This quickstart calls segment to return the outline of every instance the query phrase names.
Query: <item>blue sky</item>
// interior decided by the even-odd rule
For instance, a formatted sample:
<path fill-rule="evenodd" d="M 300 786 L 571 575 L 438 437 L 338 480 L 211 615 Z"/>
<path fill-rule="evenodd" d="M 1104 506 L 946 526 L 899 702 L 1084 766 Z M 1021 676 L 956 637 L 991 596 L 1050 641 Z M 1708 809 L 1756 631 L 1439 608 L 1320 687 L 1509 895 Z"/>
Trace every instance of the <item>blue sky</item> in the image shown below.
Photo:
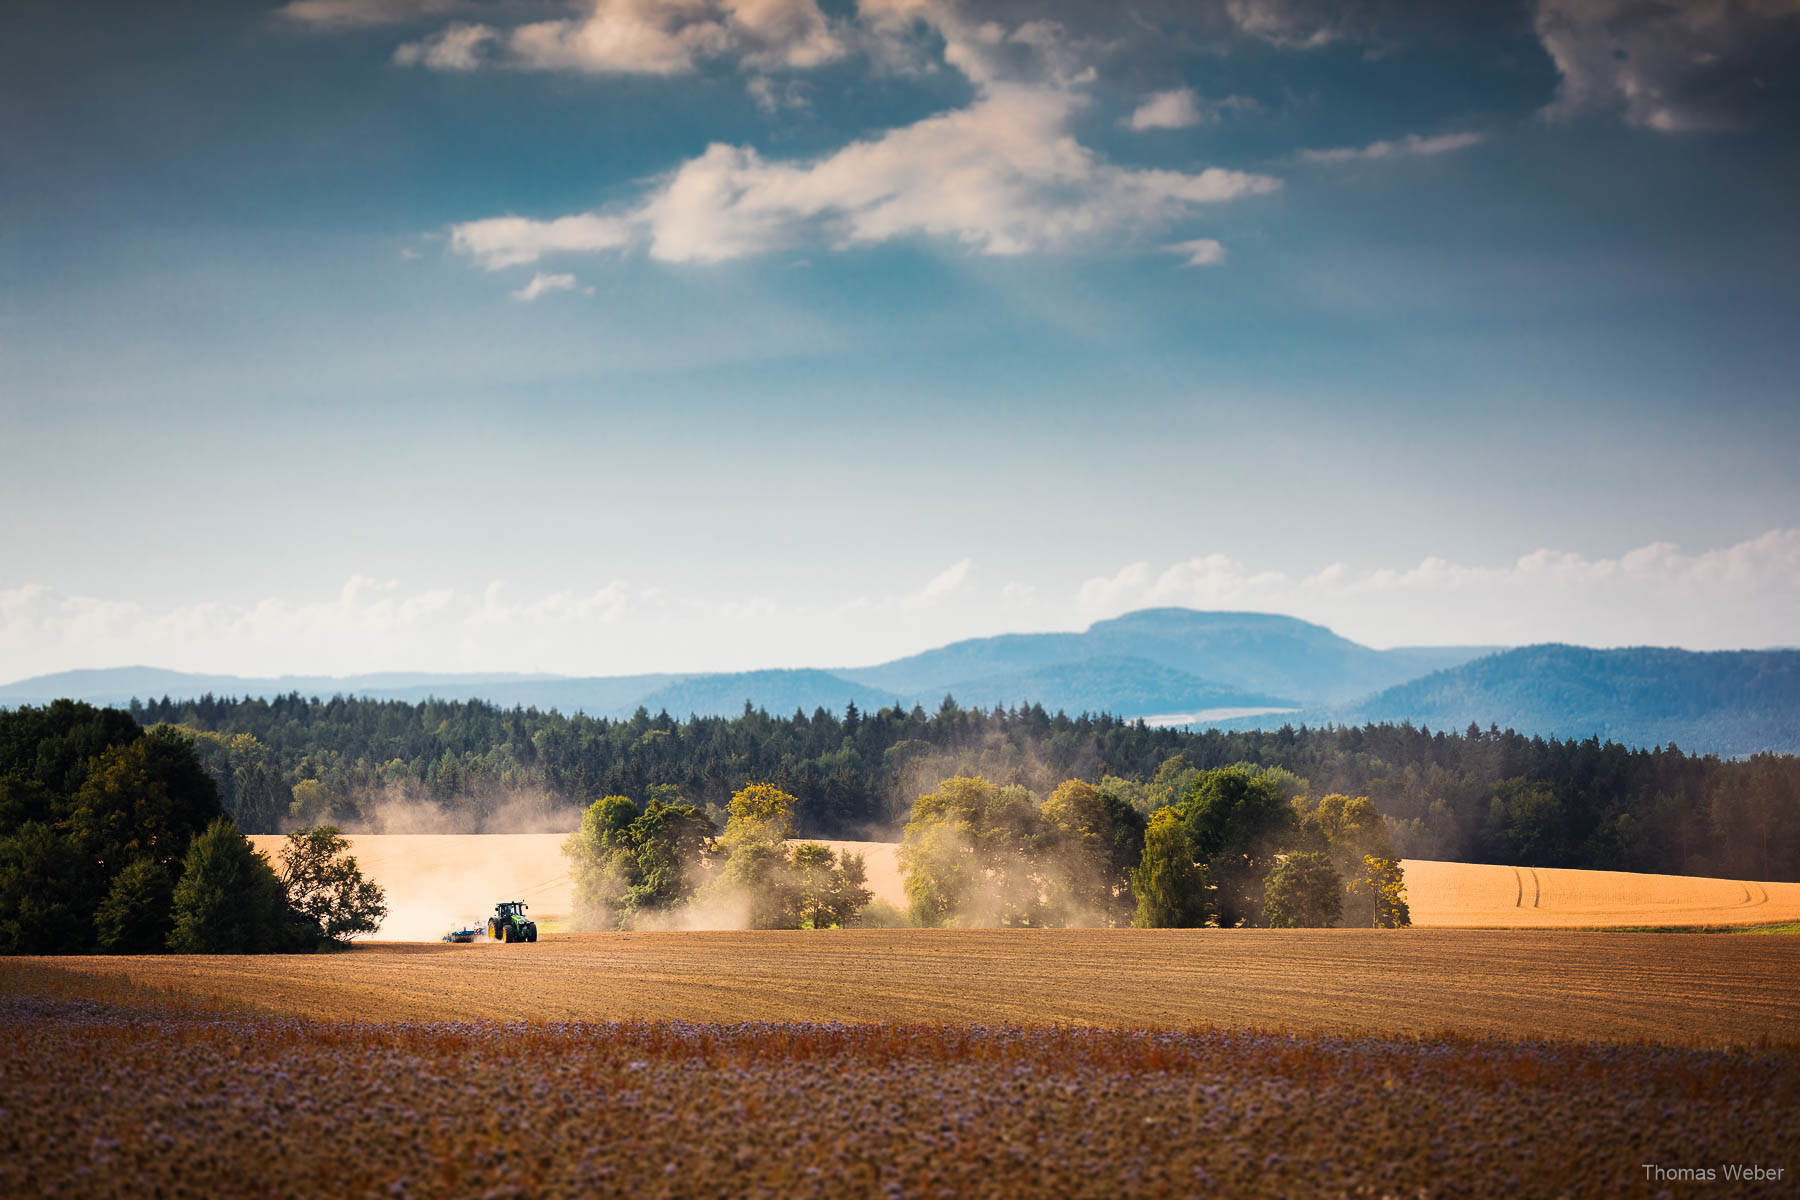
<path fill-rule="evenodd" d="M 128 662 L 245 673 L 470 668 L 586 672 L 858 664 L 976 633 L 1068 627 L 1153 602 L 1290 611 L 1371 643 L 1580 641 L 1711 647 L 1800 643 L 1800 347 L 1800 6 L 1791 0 L 1667 4 L 1581 0 L 1471 6 L 1270 2 L 1110 5 L 934 0 L 586 0 L 582 3 L 301 0 L 293 4 L 26 5 L 0 53 L 0 504 L 0 677 Z"/>

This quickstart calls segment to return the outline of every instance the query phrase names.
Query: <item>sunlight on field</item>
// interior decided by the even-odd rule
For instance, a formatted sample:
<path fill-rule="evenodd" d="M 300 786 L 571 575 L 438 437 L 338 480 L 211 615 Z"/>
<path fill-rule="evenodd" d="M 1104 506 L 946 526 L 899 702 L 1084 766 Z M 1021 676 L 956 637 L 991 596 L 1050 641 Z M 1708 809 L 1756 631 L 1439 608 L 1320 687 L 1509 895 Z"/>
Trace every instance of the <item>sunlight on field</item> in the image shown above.
<path fill-rule="evenodd" d="M 1800 919 L 1800 884 L 1596 871 L 1531 868 L 1410 860 L 1403 862 L 1414 924 L 1429 926 L 1581 927 L 1773 923 Z"/>
<path fill-rule="evenodd" d="M 1767 883 L 1721 879 L 1406 860 L 1404 866 L 1415 925 L 1538 928 L 1773 923 L 1800 920 L 1800 883 Z M 566 914 L 573 908 L 573 887 L 562 852 L 563 834 L 511 835 L 355 835 L 349 841 L 364 871 L 387 889 L 391 912 L 378 940 L 435 940 L 454 924 L 483 921 L 498 900 L 524 899 L 538 916 Z M 827 842 L 833 848 L 863 854 L 874 897 L 902 909 L 907 905 L 894 842 Z M 273 857 L 285 839 L 259 834 L 250 840 Z"/>
<path fill-rule="evenodd" d="M 117 977 L 184 995 L 333 1020 L 464 1020 L 915 1021 L 1186 1028 L 1200 1026 L 1419 1035 L 1448 1031 L 1476 1035 L 1743 1044 L 1765 1038 L 1800 1044 L 1800 939 L 1675 933 L 1461 930 L 852 930 L 817 931 L 659 932 L 549 935 L 533 945 L 374 944 L 342 954 L 61 958 L 26 962 L 103 981 Z M 11 967 L 0 961 L 0 991 Z"/>

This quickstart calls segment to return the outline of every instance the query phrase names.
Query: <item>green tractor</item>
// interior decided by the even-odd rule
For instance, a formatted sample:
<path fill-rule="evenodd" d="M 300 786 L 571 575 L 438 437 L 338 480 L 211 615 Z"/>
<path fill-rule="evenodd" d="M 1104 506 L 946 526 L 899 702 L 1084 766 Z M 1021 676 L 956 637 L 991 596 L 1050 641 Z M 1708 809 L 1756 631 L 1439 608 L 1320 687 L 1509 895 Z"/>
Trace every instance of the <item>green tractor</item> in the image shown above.
<path fill-rule="evenodd" d="M 497 903 L 495 914 L 487 923 L 487 935 L 491 940 L 506 942 L 535 942 L 538 936 L 537 925 L 524 915 L 528 905 L 518 901 Z"/>

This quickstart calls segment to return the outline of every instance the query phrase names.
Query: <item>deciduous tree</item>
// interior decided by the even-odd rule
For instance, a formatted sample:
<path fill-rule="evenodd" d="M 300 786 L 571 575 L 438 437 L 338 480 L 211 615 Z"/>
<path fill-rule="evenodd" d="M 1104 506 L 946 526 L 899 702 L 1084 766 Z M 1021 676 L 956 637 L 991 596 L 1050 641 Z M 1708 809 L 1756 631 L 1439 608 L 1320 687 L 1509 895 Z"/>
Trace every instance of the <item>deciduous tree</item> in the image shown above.
<path fill-rule="evenodd" d="M 221 817 L 194 838 L 183 861 L 181 877 L 173 893 L 173 924 L 167 946 L 175 952 L 225 954 L 262 953 L 298 948 L 304 944 L 304 924 L 288 907 L 281 882 L 266 857 L 256 850 L 228 819 Z"/>
<path fill-rule="evenodd" d="M 1130 878 L 1137 905 L 1132 924 L 1139 928 L 1191 928 L 1207 924 L 1209 914 L 1204 870 L 1196 864 L 1194 850 L 1179 809 L 1166 807 L 1151 815 L 1146 829 L 1142 859 Z"/>
<path fill-rule="evenodd" d="M 1264 919 L 1271 928 L 1325 927 L 1335 925 L 1341 916 L 1344 882 L 1326 853 L 1312 851 L 1303 851 L 1286 855 L 1270 869 L 1265 884 Z"/>
<path fill-rule="evenodd" d="M 324 938 L 342 943 L 357 935 L 376 932 L 388 911 L 383 888 L 363 876 L 346 840 L 335 826 L 322 826 L 290 833 L 281 855 L 280 876 L 290 908 L 315 924 Z"/>

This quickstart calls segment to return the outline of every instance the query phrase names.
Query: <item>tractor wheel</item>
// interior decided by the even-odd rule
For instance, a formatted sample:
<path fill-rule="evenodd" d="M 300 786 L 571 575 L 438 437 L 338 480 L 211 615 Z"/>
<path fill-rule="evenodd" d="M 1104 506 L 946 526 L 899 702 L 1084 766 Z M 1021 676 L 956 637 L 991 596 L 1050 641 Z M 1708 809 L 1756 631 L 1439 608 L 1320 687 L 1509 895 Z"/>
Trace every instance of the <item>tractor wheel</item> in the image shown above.
<path fill-rule="evenodd" d="M 498 927 L 497 922 L 490 920 L 488 924 L 487 935 L 490 940 L 499 940 L 500 936 L 500 931 Z"/>
<path fill-rule="evenodd" d="M 534 944 L 537 940 L 537 931 L 535 925 L 530 931 L 527 937 L 527 941 Z"/>
<path fill-rule="evenodd" d="M 506 943 L 511 943 L 516 940 L 515 929 L 511 923 L 508 923 L 502 927 L 502 940 Z"/>

